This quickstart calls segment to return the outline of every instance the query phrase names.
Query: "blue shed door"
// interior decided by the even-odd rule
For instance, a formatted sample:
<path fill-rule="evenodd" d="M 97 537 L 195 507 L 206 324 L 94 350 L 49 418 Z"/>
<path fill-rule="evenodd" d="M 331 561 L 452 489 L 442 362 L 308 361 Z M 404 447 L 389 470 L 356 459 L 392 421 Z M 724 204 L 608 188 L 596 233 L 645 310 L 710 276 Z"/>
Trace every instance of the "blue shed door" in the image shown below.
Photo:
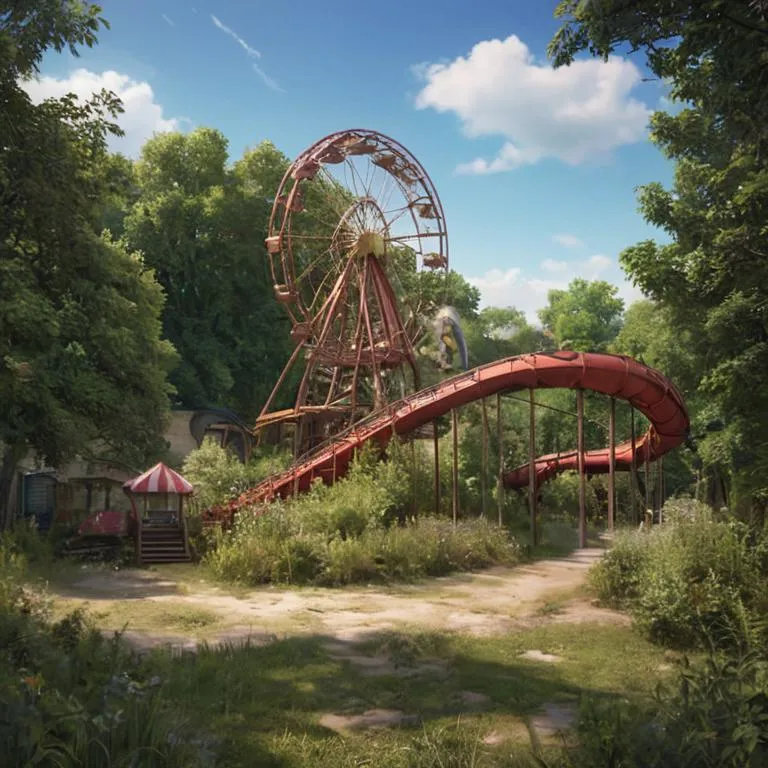
<path fill-rule="evenodd" d="M 56 479 L 49 474 L 29 474 L 24 477 L 24 508 L 23 513 L 25 518 L 29 519 L 35 517 L 38 529 L 44 531 L 50 528 L 54 518 L 56 503 Z"/>

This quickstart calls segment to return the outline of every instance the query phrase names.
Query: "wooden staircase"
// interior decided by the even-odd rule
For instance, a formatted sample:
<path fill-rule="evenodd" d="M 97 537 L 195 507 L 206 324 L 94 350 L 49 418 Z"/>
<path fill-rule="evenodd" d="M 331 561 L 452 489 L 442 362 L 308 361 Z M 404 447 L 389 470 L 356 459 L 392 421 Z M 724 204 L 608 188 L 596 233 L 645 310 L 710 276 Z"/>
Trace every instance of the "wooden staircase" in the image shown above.
<path fill-rule="evenodd" d="M 148 564 L 190 562 L 191 558 L 185 534 L 185 527 L 177 525 L 143 525 L 140 532 L 140 540 L 139 561 L 141 565 Z"/>

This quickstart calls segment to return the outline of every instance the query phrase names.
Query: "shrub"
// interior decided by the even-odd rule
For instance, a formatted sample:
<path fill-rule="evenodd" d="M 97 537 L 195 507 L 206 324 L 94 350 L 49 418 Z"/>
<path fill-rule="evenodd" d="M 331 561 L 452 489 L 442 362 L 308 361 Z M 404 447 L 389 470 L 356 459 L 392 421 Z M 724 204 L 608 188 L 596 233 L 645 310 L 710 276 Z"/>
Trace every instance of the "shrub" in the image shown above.
<path fill-rule="evenodd" d="M 279 583 L 340 585 L 378 581 L 411 581 L 428 576 L 442 575 L 455 570 L 470 570 L 498 563 L 513 563 L 519 558 L 518 545 L 505 531 L 481 520 L 461 521 L 455 529 L 449 521 L 429 518 L 412 521 L 403 526 L 371 526 L 355 537 L 330 536 L 305 530 L 303 519 L 292 505 L 277 505 L 269 515 L 244 512 L 240 514 L 232 531 L 220 534 L 216 548 L 206 556 L 206 562 L 217 578 L 246 584 Z"/>
<path fill-rule="evenodd" d="M 223 448 L 211 437 L 204 439 L 200 447 L 189 454 L 183 464 L 182 473 L 195 487 L 194 503 L 191 512 L 197 507 L 205 509 L 233 498 L 271 474 L 279 471 L 287 465 L 288 459 L 283 453 L 269 452 L 255 456 L 245 465 L 230 451 Z"/>
<path fill-rule="evenodd" d="M 371 546 L 371 535 L 364 538 L 336 539 L 330 541 L 327 548 L 327 563 L 323 572 L 317 574 L 318 583 L 334 586 L 338 586 L 356 583 L 364 583 L 374 580 L 379 576 L 374 552 L 375 548 Z"/>
<path fill-rule="evenodd" d="M 603 600 L 629 604 L 639 626 L 654 640 L 682 647 L 693 647 L 708 642 L 728 646 L 736 636 L 749 641 L 750 618 L 765 613 L 767 577 L 765 553 L 768 549 L 768 536 L 765 531 L 756 531 L 735 520 L 715 521 L 710 510 L 695 503 L 678 501 L 664 508 L 667 524 L 648 531 L 638 531 L 617 537 L 613 547 L 593 571 L 592 582 Z"/>
<path fill-rule="evenodd" d="M 360 536 L 366 528 L 382 523 L 391 505 L 391 499 L 386 489 L 371 475 L 358 469 L 332 486 L 324 486 L 319 480 L 309 493 L 292 503 L 293 512 L 301 522 L 302 529 L 330 537 L 339 536 L 343 538 Z"/>
<path fill-rule="evenodd" d="M 712 652 L 700 663 L 694 666 L 685 660 L 673 683 L 659 688 L 651 702 L 608 701 L 585 701 L 578 726 L 581 748 L 567 759 L 566 765 L 579 766 L 611 765 L 638 768 L 645 766 L 674 766 L 678 768 L 697 768 L 701 766 L 748 768 L 766 765 L 768 761 L 768 663 L 760 653 L 753 650 L 728 657 Z"/>
<path fill-rule="evenodd" d="M 620 605 L 639 598 L 650 551 L 651 538 L 634 532 L 625 532 L 616 534 L 611 548 L 590 572 L 590 582 L 597 592 L 599 598 L 605 601 Z"/>
<path fill-rule="evenodd" d="M 117 636 L 109 641 L 90 625 L 84 613 L 77 611 L 52 624 L 47 601 L 24 585 L 25 560 L 14 541 L 5 536 L 0 542 L 0 751 L 9 766 L 35 765 L 72 767 L 88 765 L 97 768 L 116 765 L 169 766 L 197 765 L 195 750 L 183 746 L 186 737 L 163 698 L 161 679 L 146 680 L 137 661 Z"/>

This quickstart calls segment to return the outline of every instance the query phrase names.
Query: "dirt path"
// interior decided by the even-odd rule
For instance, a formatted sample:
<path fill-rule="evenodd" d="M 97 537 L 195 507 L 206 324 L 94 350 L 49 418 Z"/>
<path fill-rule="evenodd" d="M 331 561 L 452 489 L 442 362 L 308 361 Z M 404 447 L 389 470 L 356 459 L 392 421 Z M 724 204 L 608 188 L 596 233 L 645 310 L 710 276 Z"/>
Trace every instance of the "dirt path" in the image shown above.
<path fill-rule="evenodd" d="M 216 643 L 241 641 L 268 642 L 276 637 L 307 633 L 318 634 L 340 642 L 355 643 L 382 631 L 399 629 L 458 632 L 477 636 L 497 634 L 539 622 L 627 622 L 623 615 L 595 607 L 581 593 L 589 567 L 602 555 L 603 549 L 585 549 L 564 558 L 544 560 L 511 568 L 495 568 L 484 572 L 439 578 L 414 586 L 335 589 L 306 588 L 298 589 L 264 587 L 237 597 L 214 587 L 185 588 L 159 572 L 133 571 L 87 573 L 58 594 L 68 608 L 86 602 L 107 629 L 126 626 L 126 638 L 142 649 L 169 643 L 183 649 L 194 649 L 200 640 Z"/>

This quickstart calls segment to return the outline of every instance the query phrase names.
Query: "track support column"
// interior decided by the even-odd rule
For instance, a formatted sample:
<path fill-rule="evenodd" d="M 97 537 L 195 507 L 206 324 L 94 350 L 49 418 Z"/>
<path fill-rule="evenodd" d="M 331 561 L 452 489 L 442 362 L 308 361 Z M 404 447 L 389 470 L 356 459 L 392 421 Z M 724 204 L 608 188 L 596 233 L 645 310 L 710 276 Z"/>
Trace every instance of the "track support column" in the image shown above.
<path fill-rule="evenodd" d="M 658 488 L 658 521 L 660 525 L 663 521 L 664 488 L 663 457 L 660 456 L 657 460 L 657 472 L 658 476 L 657 480 Z"/>
<path fill-rule="evenodd" d="M 482 412 L 482 460 L 481 475 L 482 515 L 483 519 L 487 519 L 488 493 L 488 451 L 489 429 L 486 397 L 481 400 Z"/>
<path fill-rule="evenodd" d="M 410 443 L 411 459 L 411 464 L 412 486 L 411 490 L 412 494 L 412 502 L 411 507 L 412 511 L 412 515 L 415 519 L 417 512 L 417 484 L 418 480 L 417 473 L 417 456 L 415 439 L 411 439 Z"/>
<path fill-rule="evenodd" d="M 535 444 L 535 412 L 534 389 L 529 389 L 530 410 L 529 415 L 529 459 L 528 463 L 529 471 L 529 501 L 530 523 L 530 530 L 532 546 L 536 546 L 538 542 L 537 519 L 536 476 L 535 457 L 536 459 Z"/>
<path fill-rule="evenodd" d="M 457 524 L 459 507 L 458 460 L 458 417 L 457 410 L 454 408 L 451 413 L 452 417 L 452 504 L 453 522 L 454 528 Z"/>
<path fill-rule="evenodd" d="M 585 548 L 587 543 L 586 528 L 586 488 L 584 446 L 584 394 L 582 389 L 577 389 L 577 441 L 579 484 L 579 544 L 580 548 Z"/>
<path fill-rule="evenodd" d="M 498 453 L 498 467 L 497 490 L 498 524 L 501 527 L 503 523 L 503 502 L 504 498 L 503 477 L 503 465 L 502 422 L 502 406 L 501 393 L 497 393 L 497 431 Z"/>
<path fill-rule="evenodd" d="M 637 471 L 637 463 L 635 421 L 635 412 L 634 407 L 630 407 L 631 452 L 632 457 L 631 461 L 629 491 L 630 489 L 630 507 L 633 523 L 638 526 L 641 518 L 637 514 L 637 479 L 636 475 Z"/>
<path fill-rule="evenodd" d="M 615 415 L 616 405 L 615 398 L 611 397 L 610 402 L 609 427 L 609 467 L 608 490 L 608 531 L 613 532 L 615 524 Z"/>
<path fill-rule="evenodd" d="M 440 476 L 439 447 L 439 442 L 437 420 L 432 421 L 433 429 L 433 441 L 434 463 L 434 492 L 435 514 L 439 515 L 441 506 L 440 501 L 441 501 Z"/>
<path fill-rule="evenodd" d="M 650 490 L 650 445 L 649 441 L 646 441 L 644 447 L 644 468 L 645 490 L 645 502 L 644 519 L 648 521 L 651 526 L 653 523 L 653 514 L 651 510 L 649 521 L 649 511 L 651 503 Z"/>

